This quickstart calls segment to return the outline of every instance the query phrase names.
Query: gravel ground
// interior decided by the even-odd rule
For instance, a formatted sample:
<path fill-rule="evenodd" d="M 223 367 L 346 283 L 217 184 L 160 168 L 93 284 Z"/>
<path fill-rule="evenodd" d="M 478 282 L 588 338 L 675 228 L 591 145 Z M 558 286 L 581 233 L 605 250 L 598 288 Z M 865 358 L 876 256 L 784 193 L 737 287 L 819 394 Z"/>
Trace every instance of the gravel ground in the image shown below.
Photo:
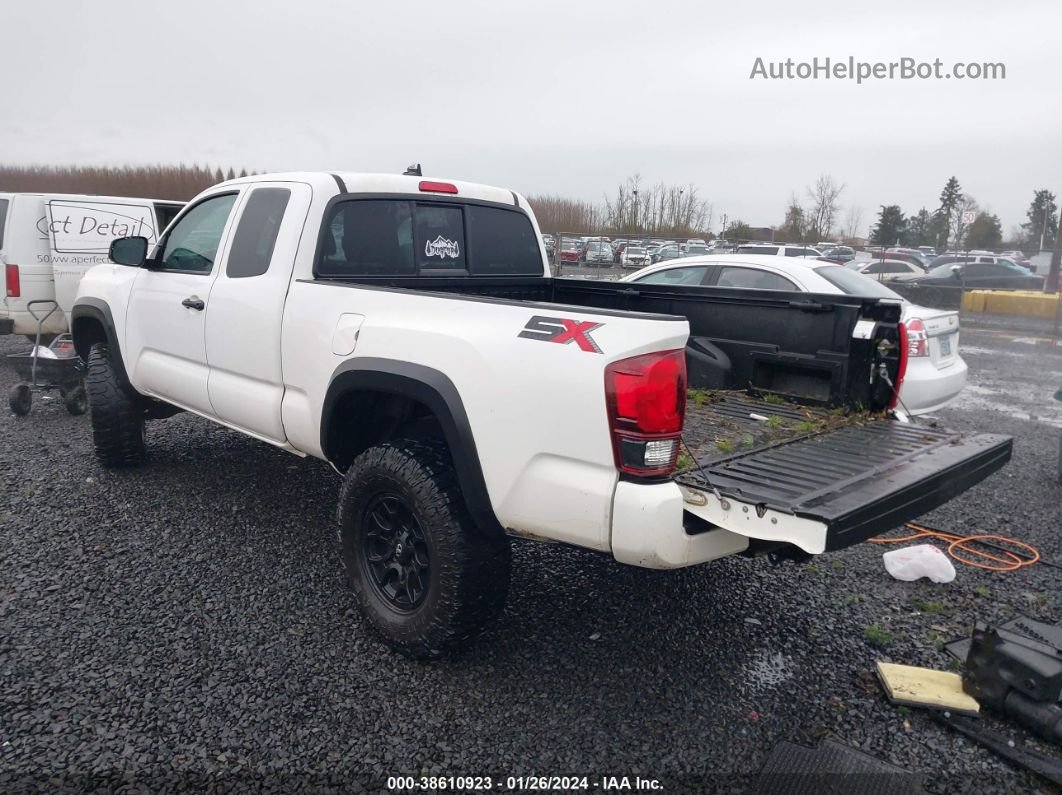
<path fill-rule="evenodd" d="M 415 663 L 391 653 L 370 633 L 343 584 L 333 522 L 339 478 L 320 462 L 303 461 L 194 417 L 181 416 L 149 427 L 149 465 L 133 472 L 105 472 L 92 460 L 88 417 L 72 418 L 56 400 L 38 402 L 29 418 L 0 414 L 6 499 L 0 509 L 0 791 L 181 789 L 380 790 L 394 774 L 525 775 L 654 776 L 670 791 L 742 792 L 777 741 L 813 743 L 826 735 L 925 776 L 931 792 L 1023 792 L 1049 789 L 917 712 L 891 707 L 871 672 L 877 659 L 943 668 L 950 663 L 940 641 L 967 633 L 974 619 L 1002 622 L 1019 614 L 1059 620 L 1059 571 L 1043 566 L 997 575 L 962 566 L 953 584 L 897 583 L 886 576 L 877 546 L 864 544 L 801 566 L 734 559 L 687 571 L 660 573 L 619 566 L 602 555 L 562 547 L 516 543 L 511 594 L 504 620 L 471 649 L 438 663 Z M 1062 382 L 1062 348 L 1014 342 L 1004 334 L 965 331 L 963 341 L 977 397 L 942 413 L 949 426 L 1015 435 L 1015 459 L 1003 472 L 923 520 L 943 529 L 1012 533 L 1062 562 L 1062 490 L 1054 479 L 1062 414 L 1050 398 Z M 6 392 L 16 376 L 0 364 L 0 386 Z M 1 353 L 24 349 L 22 340 L 0 340 Z M 1027 734 L 990 720 L 994 727 L 1029 743 Z M 866 638 L 867 627 L 880 628 L 879 647 Z"/>

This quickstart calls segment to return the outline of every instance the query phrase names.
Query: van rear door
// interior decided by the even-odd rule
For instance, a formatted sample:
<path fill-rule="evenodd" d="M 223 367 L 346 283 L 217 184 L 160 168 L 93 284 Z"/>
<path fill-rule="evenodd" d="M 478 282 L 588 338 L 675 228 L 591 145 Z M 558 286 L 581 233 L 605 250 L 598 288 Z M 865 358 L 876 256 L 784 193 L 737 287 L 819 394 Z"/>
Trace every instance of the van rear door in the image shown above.
<path fill-rule="evenodd" d="M 67 199 L 54 198 L 46 201 L 47 225 L 56 298 L 62 311 L 69 317 L 81 278 L 90 267 L 109 262 L 108 255 L 111 240 L 127 236 L 144 236 L 152 246 L 157 240 L 159 231 L 152 201 L 131 199 L 123 201 L 115 200 Z"/>

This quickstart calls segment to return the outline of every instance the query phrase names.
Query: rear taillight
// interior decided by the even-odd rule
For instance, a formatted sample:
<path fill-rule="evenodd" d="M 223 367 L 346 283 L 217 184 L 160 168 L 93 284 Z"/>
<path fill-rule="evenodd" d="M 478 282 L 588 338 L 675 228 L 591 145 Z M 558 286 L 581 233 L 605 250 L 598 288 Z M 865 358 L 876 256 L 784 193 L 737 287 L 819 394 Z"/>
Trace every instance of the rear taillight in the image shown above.
<path fill-rule="evenodd" d="M 928 341 L 928 336 L 925 326 L 921 320 L 917 318 L 913 318 L 904 322 L 903 326 L 905 327 L 907 339 L 907 351 L 909 357 L 924 357 L 929 356 Z"/>
<path fill-rule="evenodd" d="M 904 322 L 900 322 L 897 326 L 899 339 L 899 344 L 897 350 L 898 361 L 896 377 L 893 386 L 893 393 L 887 407 L 890 410 L 895 408 L 899 402 L 900 391 L 906 374 L 909 356 L 909 343 L 907 327 Z"/>
<path fill-rule="evenodd" d="M 20 278 L 18 265 L 12 264 L 8 264 L 5 269 L 6 291 L 6 296 L 10 298 L 15 298 L 20 297 L 21 293 L 20 288 Z"/>
<path fill-rule="evenodd" d="M 676 465 L 686 404 L 687 375 L 684 350 L 677 350 L 644 355 L 618 361 L 608 365 L 605 371 L 605 393 L 616 466 L 623 473 L 644 476 L 663 476 L 671 473 Z"/>

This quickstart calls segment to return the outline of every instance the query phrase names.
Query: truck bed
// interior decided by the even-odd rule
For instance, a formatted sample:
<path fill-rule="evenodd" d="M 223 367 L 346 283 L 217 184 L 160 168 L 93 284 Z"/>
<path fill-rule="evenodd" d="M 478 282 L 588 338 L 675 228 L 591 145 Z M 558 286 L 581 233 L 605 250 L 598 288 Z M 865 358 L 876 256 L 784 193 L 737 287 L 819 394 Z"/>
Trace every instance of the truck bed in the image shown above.
<path fill-rule="evenodd" d="M 777 402 L 735 393 L 707 394 L 694 391 L 688 405 L 684 439 L 691 452 L 675 479 L 680 485 L 750 504 L 825 523 L 830 529 L 827 549 L 839 549 L 901 524 L 939 505 L 1001 468 L 1011 458 L 1011 438 L 983 433 L 969 438 L 926 422 L 904 423 L 888 419 L 884 414 L 854 413 Z"/>
<path fill-rule="evenodd" d="M 507 278 L 401 277 L 384 279 L 348 280 L 361 286 L 429 292 L 443 292 L 465 300 L 498 301 L 526 305 L 528 309 L 578 306 L 597 311 L 662 315 L 687 318 L 691 329 L 686 351 L 690 387 L 735 390 L 752 388 L 804 403 L 838 407 L 859 405 L 883 410 L 893 393 L 883 380 L 866 377 L 872 363 L 879 360 L 879 344 L 895 345 L 901 305 L 875 298 L 723 288 L 651 285 L 559 278 Z M 894 376 L 899 358 L 891 354 L 883 357 Z M 857 331 L 862 327 L 870 327 L 865 335 Z"/>

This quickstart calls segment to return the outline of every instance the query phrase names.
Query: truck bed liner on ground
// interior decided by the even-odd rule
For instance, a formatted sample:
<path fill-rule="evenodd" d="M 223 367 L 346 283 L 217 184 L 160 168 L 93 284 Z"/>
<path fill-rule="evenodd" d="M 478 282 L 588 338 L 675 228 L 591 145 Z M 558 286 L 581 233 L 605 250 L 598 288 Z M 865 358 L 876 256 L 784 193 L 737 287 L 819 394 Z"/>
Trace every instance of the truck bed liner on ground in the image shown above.
<path fill-rule="evenodd" d="M 900 524 L 938 506 L 1003 466 L 1011 456 L 1010 437 L 983 434 L 969 437 L 922 422 L 907 424 L 876 415 L 842 413 L 789 404 L 779 405 L 743 395 L 729 394 L 689 405 L 684 435 L 695 460 L 675 478 L 680 485 L 704 491 L 717 490 L 721 496 L 826 523 L 831 528 L 827 549 L 837 549 Z M 779 419 L 766 421 L 752 418 L 751 414 Z"/>

